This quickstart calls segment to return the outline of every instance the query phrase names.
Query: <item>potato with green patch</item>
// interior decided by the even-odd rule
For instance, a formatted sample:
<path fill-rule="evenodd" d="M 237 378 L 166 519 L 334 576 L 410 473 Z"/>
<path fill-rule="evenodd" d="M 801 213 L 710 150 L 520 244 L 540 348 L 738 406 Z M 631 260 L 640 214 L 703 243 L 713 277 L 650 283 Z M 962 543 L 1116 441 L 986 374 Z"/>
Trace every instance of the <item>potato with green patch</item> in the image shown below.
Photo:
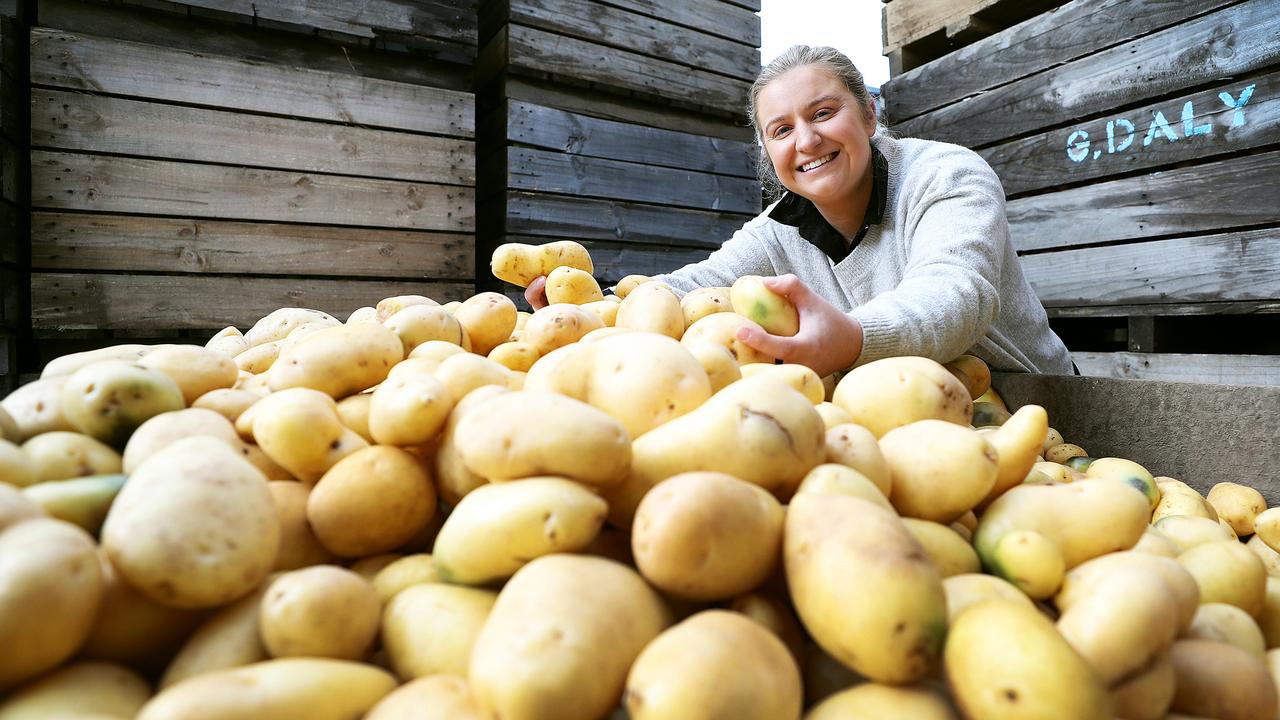
<path fill-rule="evenodd" d="M 61 431 L 55 431 L 35 436 L 22 445 L 22 451 L 30 460 L 36 472 L 36 481 L 41 482 L 67 480 L 73 478 L 118 473 L 122 471 L 122 456 L 111 447 L 85 434 Z"/>
<path fill-rule="evenodd" d="M 799 314 L 794 305 L 785 297 L 769 289 L 760 276 L 748 275 L 737 278 L 730 290 L 730 298 L 733 310 L 757 323 L 770 334 L 784 336 L 793 336 L 799 331 Z"/>
<path fill-rule="evenodd" d="M 181 389 L 170 377 L 161 372 L 118 361 L 104 361 L 85 366 L 68 377 L 61 391 L 61 411 L 76 429 L 109 445 L 122 447 L 136 428 L 150 418 L 165 412 L 183 409 L 185 405 Z"/>
<path fill-rule="evenodd" d="M 34 484 L 23 489 L 24 495 L 38 504 L 51 517 L 75 524 L 96 536 L 100 529 L 110 507 L 125 482 L 126 476 L 122 474 L 105 474 Z"/>
<path fill-rule="evenodd" d="M 1161 492 L 1150 472 L 1137 463 L 1121 458 L 1097 458 L 1088 464 L 1085 476 L 1089 478 L 1109 478 L 1123 482 L 1135 488 L 1146 497 L 1153 513 L 1161 499 Z"/>

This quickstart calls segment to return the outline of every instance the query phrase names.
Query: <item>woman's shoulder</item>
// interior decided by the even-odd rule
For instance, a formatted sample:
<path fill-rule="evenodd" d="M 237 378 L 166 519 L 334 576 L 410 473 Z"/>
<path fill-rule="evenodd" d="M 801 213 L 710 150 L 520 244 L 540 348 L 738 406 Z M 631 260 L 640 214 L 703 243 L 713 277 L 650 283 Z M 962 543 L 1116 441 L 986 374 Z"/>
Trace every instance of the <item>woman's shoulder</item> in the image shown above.
<path fill-rule="evenodd" d="M 897 170 L 900 186 L 928 186 L 939 182 L 946 186 L 953 186 L 958 183 L 974 182 L 999 188 L 1001 183 L 994 171 L 983 157 L 973 150 L 956 144 L 916 138 L 885 138 L 881 142 L 882 152 L 888 150 L 898 157 Z"/>

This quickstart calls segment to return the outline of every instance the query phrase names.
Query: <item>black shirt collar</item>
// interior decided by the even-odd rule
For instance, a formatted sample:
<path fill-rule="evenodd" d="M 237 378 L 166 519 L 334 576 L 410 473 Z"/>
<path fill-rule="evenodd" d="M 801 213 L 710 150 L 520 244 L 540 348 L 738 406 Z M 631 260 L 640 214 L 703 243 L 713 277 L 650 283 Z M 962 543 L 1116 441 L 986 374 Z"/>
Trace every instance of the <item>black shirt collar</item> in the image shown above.
<path fill-rule="evenodd" d="M 863 224 L 850 243 L 846 244 L 844 237 L 828 223 L 811 201 L 788 191 L 769 214 L 770 218 L 782 224 L 797 227 L 802 238 L 819 248 L 835 263 L 842 261 L 863 238 L 871 226 L 880 224 L 883 220 L 887 203 L 888 165 L 886 160 L 874 144 L 870 146 L 873 167 L 872 190 Z"/>

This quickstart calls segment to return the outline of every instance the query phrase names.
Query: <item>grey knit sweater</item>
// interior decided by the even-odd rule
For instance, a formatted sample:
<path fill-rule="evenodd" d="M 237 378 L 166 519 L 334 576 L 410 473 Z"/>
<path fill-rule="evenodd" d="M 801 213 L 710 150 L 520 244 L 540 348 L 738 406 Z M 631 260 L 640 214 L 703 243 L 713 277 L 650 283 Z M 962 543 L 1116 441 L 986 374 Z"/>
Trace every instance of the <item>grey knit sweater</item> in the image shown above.
<path fill-rule="evenodd" d="M 1009 238 L 1003 189 L 997 175 L 979 155 L 961 146 L 916 139 L 896 139 L 879 132 L 871 139 L 888 163 L 887 203 L 882 223 L 872 226 L 848 256 L 835 263 L 819 248 L 801 236 L 798 228 L 770 219 L 771 207 L 750 221 L 705 260 L 656 278 L 683 293 L 699 287 L 730 286 L 738 276 L 795 274 L 814 291 L 861 322 L 865 342 L 857 364 L 897 355 L 920 355 L 944 362 L 966 352 L 982 358 L 992 369 L 1060 374 L 1073 373 L 1069 351 L 1048 326 L 1046 312 L 1026 279 Z"/>

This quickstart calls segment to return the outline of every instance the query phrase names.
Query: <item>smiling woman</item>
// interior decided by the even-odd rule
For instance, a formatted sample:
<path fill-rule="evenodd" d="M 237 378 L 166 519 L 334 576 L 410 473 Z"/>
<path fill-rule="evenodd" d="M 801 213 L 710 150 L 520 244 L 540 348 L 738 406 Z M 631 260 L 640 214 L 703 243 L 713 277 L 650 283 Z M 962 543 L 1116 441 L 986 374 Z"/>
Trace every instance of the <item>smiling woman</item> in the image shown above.
<path fill-rule="evenodd" d="M 1073 369 L 1065 346 L 1049 328 L 1045 312 L 1023 274 L 1009 239 L 1003 191 L 998 177 L 978 154 L 957 145 L 894 137 L 878 124 L 875 107 L 857 68 L 839 50 L 794 45 L 766 67 L 752 86 L 748 114 L 763 150 L 759 166 L 762 180 L 777 200 L 706 259 L 654 279 L 682 293 L 703 287 L 730 286 L 740 277 L 760 274 L 768 288 L 788 298 L 799 310 L 799 330 L 794 336 L 776 336 L 751 325 L 738 330 L 738 339 L 769 356 L 806 365 L 823 375 L 890 356 L 917 355 L 944 362 L 966 353 L 981 357 L 992 369 L 1069 374 Z M 526 295 L 537 306 L 542 283 L 533 283 Z"/>

